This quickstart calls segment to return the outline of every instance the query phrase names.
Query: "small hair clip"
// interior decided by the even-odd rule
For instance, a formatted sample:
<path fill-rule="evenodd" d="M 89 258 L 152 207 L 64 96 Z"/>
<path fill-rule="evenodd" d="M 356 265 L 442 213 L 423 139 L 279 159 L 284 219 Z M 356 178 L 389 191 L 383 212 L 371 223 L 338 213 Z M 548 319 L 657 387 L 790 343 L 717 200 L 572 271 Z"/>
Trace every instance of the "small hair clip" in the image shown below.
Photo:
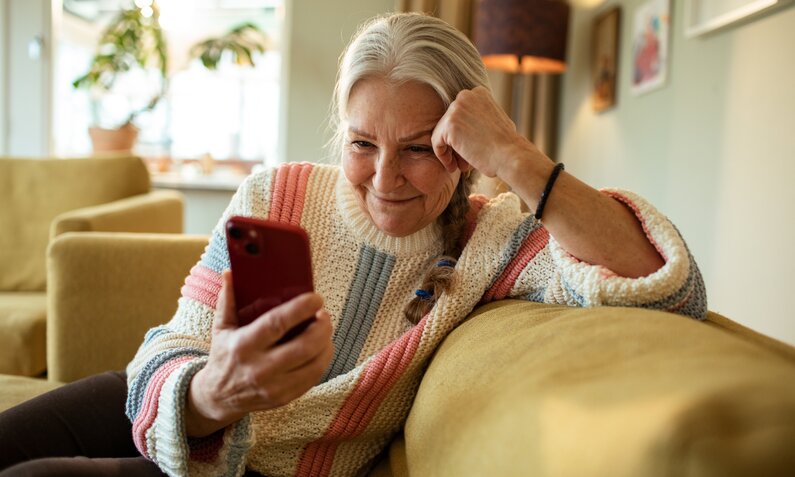
<path fill-rule="evenodd" d="M 451 261 L 446 259 L 442 259 L 437 262 L 437 266 L 439 267 L 446 266 L 451 267 L 454 265 Z"/>
<path fill-rule="evenodd" d="M 415 295 L 420 298 L 424 299 L 428 299 L 432 298 L 433 294 L 433 293 L 426 290 L 420 289 L 415 290 Z"/>

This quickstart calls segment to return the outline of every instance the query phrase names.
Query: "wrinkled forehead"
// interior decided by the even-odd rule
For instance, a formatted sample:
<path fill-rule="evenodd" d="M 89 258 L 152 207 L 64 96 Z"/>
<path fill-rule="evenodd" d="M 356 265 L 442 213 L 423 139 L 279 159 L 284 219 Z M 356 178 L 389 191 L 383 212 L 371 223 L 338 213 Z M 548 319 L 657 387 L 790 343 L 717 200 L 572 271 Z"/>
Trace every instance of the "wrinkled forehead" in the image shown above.
<path fill-rule="evenodd" d="M 431 127 L 436 124 L 446 111 L 445 105 L 433 88 L 426 84 L 414 81 L 402 82 L 393 82 L 378 78 L 369 78 L 358 81 L 351 89 L 345 112 L 341 119 L 345 128 L 353 127 L 357 129 L 379 127 L 387 127 L 403 134 L 412 132 L 419 127 Z"/>

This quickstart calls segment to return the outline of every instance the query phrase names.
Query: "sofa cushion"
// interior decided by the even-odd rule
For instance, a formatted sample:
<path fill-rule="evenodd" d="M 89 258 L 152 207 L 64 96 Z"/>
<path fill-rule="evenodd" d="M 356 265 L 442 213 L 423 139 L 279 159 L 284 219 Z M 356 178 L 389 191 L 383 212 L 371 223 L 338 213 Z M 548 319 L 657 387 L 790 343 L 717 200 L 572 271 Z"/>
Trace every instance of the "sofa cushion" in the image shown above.
<path fill-rule="evenodd" d="M 11 374 L 29 376 L 41 375 L 46 370 L 46 294 L 42 292 L 0 292 L 0 374 Z"/>
<path fill-rule="evenodd" d="M 621 308 L 575 309 L 524 302 L 508 301 L 484 306 L 446 339 L 427 370 L 404 430 L 407 462 L 411 475 L 458 476 L 500 475 L 575 476 L 629 476 L 686 475 L 690 476 L 795 475 L 795 359 L 707 324 L 663 312 Z"/>
<path fill-rule="evenodd" d="M 147 169 L 141 159 L 136 157 L 115 157 L 111 158 L 71 159 L 22 159 L 0 158 L 0 219 L 0 230 L 5 231 L 0 236 L 0 291 L 43 291 L 45 284 L 45 257 L 52 220 L 61 213 L 89 206 L 97 205 L 148 192 L 150 188 L 150 181 Z"/>
<path fill-rule="evenodd" d="M 62 385 L 61 383 L 40 379 L 17 376 L 0 375 L 0 408 L 0 412 L 34 397 L 54 389 Z"/>

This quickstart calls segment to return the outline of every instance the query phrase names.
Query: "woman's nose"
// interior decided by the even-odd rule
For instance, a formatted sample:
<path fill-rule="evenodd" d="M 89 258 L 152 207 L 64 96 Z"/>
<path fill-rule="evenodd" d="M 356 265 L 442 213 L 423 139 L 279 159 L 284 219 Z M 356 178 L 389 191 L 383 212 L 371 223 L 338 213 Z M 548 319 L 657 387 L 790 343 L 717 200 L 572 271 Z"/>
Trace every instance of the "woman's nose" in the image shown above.
<path fill-rule="evenodd" d="M 405 178 L 403 177 L 399 159 L 396 152 L 384 150 L 380 154 L 375 169 L 375 173 L 373 179 L 373 185 L 378 192 L 385 193 L 391 192 L 401 187 L 405 182 Z"/>

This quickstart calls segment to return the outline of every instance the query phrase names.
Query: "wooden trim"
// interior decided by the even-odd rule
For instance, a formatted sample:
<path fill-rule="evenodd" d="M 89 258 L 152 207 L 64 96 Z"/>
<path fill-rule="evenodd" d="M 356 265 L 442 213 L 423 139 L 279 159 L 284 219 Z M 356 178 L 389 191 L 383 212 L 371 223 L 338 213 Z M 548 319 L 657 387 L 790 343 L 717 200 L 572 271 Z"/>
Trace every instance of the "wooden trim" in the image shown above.
<path fill-rule="evenodd" d="M 473 4 L 472 0 L 437 0 L 437 16 L 441 19 L 447 22 L 466 35 L 471 38 L 472 24 L 472 12 Z"/>
<path fill-rule="evenodd" d="M 437 0 L 404 0 L 401 2 L 404 9 L 403 11 L 409 11 L 427 13 L 436 14 L 437 10 Z"/>
<path fill-rule="evenodd" d="M 556 155 L 557 129 L 556 125 L 558 110 L 559 87 L 560 79 L 559 75 L 548 75 L 537 75 L 537 81 L 534 98 L 536 103 L 535 107 L 532 134 L 530 138 L 538 148 L 548 156 L 552 158 Z"/>

